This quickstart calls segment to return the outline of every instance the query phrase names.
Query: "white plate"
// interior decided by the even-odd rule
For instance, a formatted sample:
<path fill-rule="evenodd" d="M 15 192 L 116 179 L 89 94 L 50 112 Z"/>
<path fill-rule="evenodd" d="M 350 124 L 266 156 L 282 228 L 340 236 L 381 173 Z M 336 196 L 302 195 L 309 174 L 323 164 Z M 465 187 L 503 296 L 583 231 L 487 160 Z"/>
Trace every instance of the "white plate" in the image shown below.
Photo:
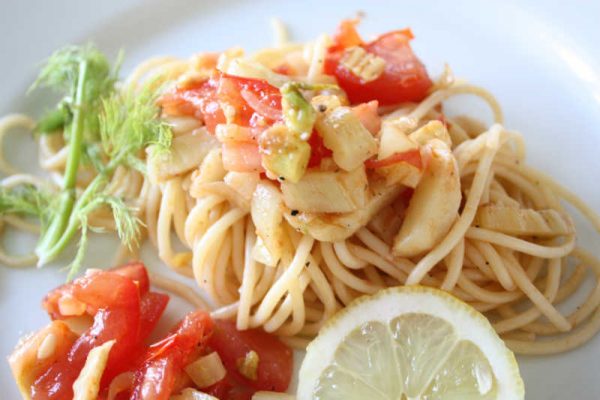
<path fill-rule="evenodd" d="M 203 50 L 217 50 L 234 45 L 257 49 L 272 42 L 268 19 L 276 15 L 288 23 L 295 39 L 307 40 L 322 32 L 331 32 L 342 17 L 353 16 L 360 9 L 368 14 L 360 30 L 373 34 L 410 25 L 417 37 L 413 46 L 433 74 L 440 72 L 444 62 L 450 63 L 456 74 L 491 89 L 504 107 L 508 127 L 522 131 L 526 138 L 531 164 L 549 173 L 580 195 L 596 210 L 600 211 L 600 128 L 600 29 L 597 24 L 600 6 L 591 2 L 571 2 L 563 7 L 540 3 L 454 1 L 366 2 L 355 1 L 331 2 L 321 0 L 297 2 L 267 1 L 116 1 L 99 2 L 23 0 L 0 3 L 0 52 L 2 59 L 0 114 L 15 111 L 34 112 L 40 104 L 23 93 L 34 76 L 38 63 L 54 49 L 67 43 L 93 41 L 113 55 L 120 47 L 128 51 L 124 71 L 128 72 L 134 64 L 152 55 L 169 54 L 184 56 Z M 600 380 L 596 377 L 600 366 L 600 340 L 598 336 L 586 346 L 566 354 L 542 358 L 520 357 L 519 362 L 525 379 L 528 399 L 594 399 L 600 397 Z M 63 281 L 65 275 L 56 268 L 16 271 L 0 268 L 0 313 L 3 325 L 0 331 L 0 355 L 7 355 L 21 334 L 40 328 L 48 320 L 39 305 L 43 294 Z M 104 266 L 110 263 L 111 242 L 99 241 L 92 246 L 89 266 Z M 0 368 L 0 385 L 5 399 L 17 399 L 18 395 L 6 363 L 2 361 Z M 599 255 L 598 236 L 586 225 L 580 225 L 580 241 Z M 10 158 L 26 166 L 33 149 L 24 150 L 11 142 Z M 173 320 L 182 313 L 183 303 L 175 301 L 169 312 L 169 319 Z M 7 241 L 10 248 L 23 249 L 24 241 L 12 235 Z M 145 258 L 153 268 L 159 267 L 159 262 L 151 253 Z"/>

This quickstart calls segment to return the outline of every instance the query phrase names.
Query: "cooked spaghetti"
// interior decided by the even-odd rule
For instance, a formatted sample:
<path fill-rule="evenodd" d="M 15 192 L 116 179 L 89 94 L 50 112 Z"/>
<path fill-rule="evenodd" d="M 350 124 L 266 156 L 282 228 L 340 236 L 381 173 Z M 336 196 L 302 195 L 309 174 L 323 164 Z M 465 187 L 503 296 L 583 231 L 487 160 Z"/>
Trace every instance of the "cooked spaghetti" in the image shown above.
<path fill-rule="evenodd" d="M 600 217 L 577 196 L 525 163 L 525 143 L 520 133 L 504 128 L 501 107 L 487 90 L 454 79 L 449 69 L 432 85 L 416 57 L 410 60 L 418 81 L 400 98 L 379 97 L 379 103 L 369 102 L 368 91 L 352 91 L 348 76 L 335 75 L 341 68 L 373 88 L 392 61 L 376 54 L 379 41 L 393 37 L 409 50 L 410 31 L 391 32 L 370 43 L 363 43 L 351 23 L 345 23 L 332 40 L 326 34 L 307 44 L 289 44 L 280 30 L 278 45 L 247 56 L 237 47 L 219 54 L 198 54 L 187 60 L 164 56 L 144 62 L 128 77 L 123 90 L 150 85 L 162 88 L 162 115 L 171 125 L 173 136 L 170 156 L 146 157 L 148 175 L 120 165 L 111 176 L 109 192 L 134 207 L 162 261 L 177 272 L 193 278 L 217 307 L 213 315 L 236 318 L 238 329 L 260 327 L 302 347 L 335 312 L 358 297 L 390 286 L 418 284 L 442 288 L 486 314 L 512 350 L 522 354 L 549 354 L 568 350 L 587 342 L 600 328 L 600 262 L 589 252 L 576 246 L 576 229 L 562 203 L 572 204 L 600 233 Z M 66 170 L 68 146 L 59 134 L 39 137 L 41 167 L 50 173 L 50 182 L 18 171 L 2 157 L 0 169 L 9 176 L 1 183 L 8 187 L 26 183 L 39 187 L 59 184 Z M 483 124 L 478 115 L 449 116 L 444 113 L 443 102 L 457 95 L 473 95 L 489 105 L 494 121 Z M 591 271 L 594 288 L 574 311 L 566 315 L 556 308 L 579 290 Z M 35 124 L 30 118 L 14 115 L 1 120 L 0 140 L 17 125 L 31 130 Z M 111 230 L 117 228 L 105 207 L 90 214 L 91 225 Z M 35 263 L 36 255 L 10 255 L 1 250 L 0 261 L 13 267 Z M 1 222 L 30 231 L 37 229 L 22 217 L 4 216 Z M 81 168 L 77 185 L 83 189 L 89 180 L 90 171 Z M 306 103 L 314 115 L 308 130 L 302 117 Z M 187 289 L 171 284 L 168 288 L 188 297 Z M 136 256 L 124 248 L 119 252 L 122 257 Z"/>

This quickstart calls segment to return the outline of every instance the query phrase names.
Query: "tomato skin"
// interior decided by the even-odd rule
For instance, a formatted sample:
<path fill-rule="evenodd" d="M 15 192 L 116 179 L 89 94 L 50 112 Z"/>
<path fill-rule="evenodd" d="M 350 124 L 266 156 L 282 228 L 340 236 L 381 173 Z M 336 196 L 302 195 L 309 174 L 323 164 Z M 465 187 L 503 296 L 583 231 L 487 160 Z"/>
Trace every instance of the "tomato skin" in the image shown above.
<path fill-rule="evenodd" d="M 388 157 L 381 160 L 376 160 L 372 159 L 365 162 L 365 167 L 368 169 L 376 169 L 386 167 L 402 162 L 406 162 L 420 169 L 423 169 L 423 163 L 421 155 L 419 150 L 415 149 L 400 153 L 395 153 Z"/>
<path fill-rule="evenodd" d="M 111 272 L 101 271 L 94 274 L 80 278 L 68 285 L 74 297 L 96 309 L 93 325 L 76 340 L 66 357 L 54 364 L 33 383 L 32 390 L 32 399 L 36 400 L 41 399 L 65 400 L 73 397 L 72 385 L 84 364 L 88 354 L 91 349 L 115 338 L 116 342 L 111 351 L 106 365 L 105 373 L 113 374 L 121 371 L 121 367 L 125 364 L 131 348 L 135 348 L 139 337 L 140 321 L 140 297 L 138 287 L 131 279 Z"/>
<path fill-rule="evenodd" d="M 140 325 L 140 341 L 145 340 L 154 329 L 163 313 L 169 301 L 169 296 L 165 294 L 154 292 L 149 292 L 141 297 L 140 306 L 140 312 L 141 316 Z"/>
<path fill-rule="evenodd" d="M 148 274 L 144 264 L 138 261 L 133 261 L 121 266 L 110 269 L 109 271 L 131 279 L 136 282 L 141 295 L 143 295 L 149 291 L 150 283 Z"/>
<path fill-rule="evenodd" d="M 160 318 L 164 312 L 169 300 L 169 296 L 165 294 L 153 292 L 147 292 L 140 300 L 140 326 L 137 341 L 129 350 L 128 357 L 115 369 L 108 369 L 104 372 L 101 383 L 101 387 L 107 387 L 115 376 L 124 371 L 136 368 L 141 361 L 147 348 L 145 342 L 158 323 Z"/>
<path fill-rule="evenodd" d="M 237 330 L 234 322 L 221 320 L 216 320 L 213 334 L 209 340 L 209 346 L 218 353 L 229 374 L 237 381 L 254 389 L 283 392 L 287 390 L 290 382 L 293 370 L 293 353 L 291 349 L 280 341 L 274 336 L 258 329 L 242 331 Z M 258 354 L 259 360 L 256 380 L 251 380 L 240 374 L 237 368 L 238 359 L 243 359 L 249 351 L 254 351 Z"/>
<path fill-rule="evenodd" d="M 323 159 L 327 158 L 332 156 L 332 151 L 325 146 L 322 138 L 319 133 L 315 130 L 313 130 L 309 139 L 308 138 L 308 143 L 311 147 L 311 155 L 308 164 L 308 168 L 319 167 Z"/>
<path fill-rule="evenodd" d="M 145 360 L 141 366 L 135 373 L 134 385 L 130 400 L 168 400 L 172 393 L 178 376 L 186 364 L 191 361 L 190 356 L 196 353 L 197 349 L 205 346 L 207 339 L 212 333 L 213 324 L 209 315 L 202 311 L 196 311 L 188 314 L 174 331 L 164 339 L 150 346 L 146 353 Z"/>
<path fill-rule="evenodd" d="M 380 105 L 391 105 L 403 102 L 417 102 L 425 98 L 432 83 L 423 65 L 413 52 L 409 43 L 413 36 L 409 29 L 386 33 L 368 44 L 356 43 L 356 39 L 350 39 L 357 31 L 351 34 L 347 33 L 332 46 L 328 50 L 324 66 L 325 72 L 336 77 L 339 84 L 347 94 L 351 104 L 363 103 L 373 100 L 378 100 Z M 345 49 L 351 46 L 345 43 L 354 43 L 364 48 L 367 52 L 382 58 L 386 61 L 384 72 L 376 80 L 365 82 L 339 63 Z"/>

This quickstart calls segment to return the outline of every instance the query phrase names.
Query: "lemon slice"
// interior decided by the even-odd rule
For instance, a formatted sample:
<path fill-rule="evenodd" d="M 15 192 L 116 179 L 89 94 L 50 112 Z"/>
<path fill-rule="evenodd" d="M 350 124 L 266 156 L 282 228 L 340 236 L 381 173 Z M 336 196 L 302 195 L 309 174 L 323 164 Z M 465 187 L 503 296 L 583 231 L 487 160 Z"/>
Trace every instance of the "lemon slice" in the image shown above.
<path fill-rule="evenodd" d="M 318 336 L 309 346 L 299 374 L 298 400 L 359 399 L 363 400 L 444 399 L 524 399 L 524 387 L 514 355 L 498 336 L 486 318 L 467 304 L 442 291 L 430 288 L 411 286 L 384 290 L 371 297 L 362 297 L 337 314 L 323 327 Z"/>

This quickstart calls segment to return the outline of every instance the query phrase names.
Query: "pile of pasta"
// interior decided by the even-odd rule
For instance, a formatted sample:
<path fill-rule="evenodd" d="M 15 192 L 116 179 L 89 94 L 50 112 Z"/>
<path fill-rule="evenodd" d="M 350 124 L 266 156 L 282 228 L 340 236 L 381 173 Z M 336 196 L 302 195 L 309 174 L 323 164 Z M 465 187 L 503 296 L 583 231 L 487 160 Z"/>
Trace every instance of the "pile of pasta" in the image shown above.
<path fill-rule="evenodd" d="M 258 173 L 234 173 L 224 169 L 221 149 L 196 118 L 167 116 L 174 134 L 171 158 L 157 164 L 148 161 L 149 176 L 120 167 L 111 182 L 112 192 L 136 207 L 150 242 L 157 248 L 160 259 L 177 272 L 193 278 L 215 307 L 214 316 L 236 319 L 238 329 L 259 327 L 277 334 L 293 345 L 303 348 L 335 312 L 362 295 L 372 294 L 385 287 L 416 284 L 440 288 L 455 295 L 486 315 L 513 351 L 523 354 L 546 354 L 566 351 L 588 341 L 600 328 L 600 262 L 589 252 L 577 246 L 575 227 L 563 203 L 571 203 L 600 233 L 600 218 L 580 199 L 547 176 L 526 165 L 523 136 L 504 127 L 501 109 L 492 95 L 481 88 L 455 80 L 447 70 L 424 101 L 381 110 L 383 128 L 398 131 L 427 155 L 425 168 L 415 175 L 408 169 L 393 182 L 369 177 L 370 200 L 364 212 L 339 215 L 306 215 L 279 202 L 281 215 L 275 237 L 281 251 L 274 263 L 257 254 L 257 248 L 273 238 L 263 237 L 260 225 L 266 213 L 276 211 L 255 208 L 257 193 L 278 188 Z M 305 44 L 285 44 L 247 56 L 238 48 L 225 52 L 218 63 L 229 73 L 250 74 L 259 68 L 272 68 L 285 59 L 301 73 L 294 78 L 311 83 L 328 82 L 323 72 L 323 56 L 328 42 L 326 36 Z M 128 79 L 128 86 L 152 79 L 158 84 L 173 84 L 204 75 L 203 54 L 185 60 L 165 56 L 142 63 Z M 458 95 L 474 95 L 488 104 L 494 116 L 488 127 L 475 115 L 451 117 L 443 113 L 443 101 Z M 43 136 L 39 138 L 41 166 L 58 179 L 64 171 L 66 148 L 59 136 Z M 556 307 L 570 300 L 593 274 L 594 287 L 572 313 L 564 314 Z M 110 216 L 98 211 L 92 224 L 114 230 Z M 190 298 L 189 289 L 162 280 L 164 284 Z M 36 179 L 23 174 L 8 178 L 18 182 Z M 15 260 L 3 253 L 3 261 L 27 263 L 27 259 Z M 120 256 L 131 257 L 124 248 Z M 12 124 L 32 122 L 12 120 Z"/>
<path fill-rule="evenodd" d="M 494 97 L 482 88 L 455 81 L 446 73 L 423 102 L 385 111 L 383 124 L 398 127 L 410 137 L 428 134 L 423 131 L 438 130 L 432 135 L 446 142 L 433 152 L 430 174 L 458 174 L 459 198 L 431 198 L 436 191 L 417 185 L 408 209 L 402 183 L 385 192 L 370 219 L 345 221 L 354 232 L 341 240 L 314 222 L 299 229 L 298 219 L 286 213 L 280 232 L 283 249 L 280 260 L 274 266 L 261 263 L 253 252 L 259 238 L 252 210 L 252 197 L 261 180 L 257 173 L 241 177 L 224 170 L 219 148 L 211 149 L 193 169 L 173 175 L 147 189 L 144 215 L 151 241 L 157 246 L 161 259 L 177 271 L 194 277 L 197 283 L 218 306 L 223 317 L 235 317 L 239 329 L 260 327 L 288 338 L 289 342 L 303 347 L 335 312 L 360 296 L 391 286 L 420 284 L 444 289 L 486 314 L 508 344 L 516 353 L 543 354 L 565 351 L 590 339 L 600 327 L 600 289 L 598 282 L 600 263 L 588 252 L 576 246 L 575 228 L 561 201 L 570 202 L 600 231 L 599 217 L 577 197 L 545 175 L 525 165 L 525 144 L 520 134 L 502 127 L 502 112 Z M 272 59 L 306 59 L 306 81 L 319 81 L 319 55 L 325 40 L 303 46 L 292 45 L 261 52 L 248 58 L 269 67 Z M 475 116 L 451 118 L 442 114 L 442 102 L 456 95 L 477 95 L 491 107 L 495 121 L 487 128 Z M 145 65 L 136 73 L 140 76 L 157 69 L 174 81 L 195 73 L 194 61 L 163 59 Z M 556 308 L 575 293 L 591 270 L 597 284 L 582 304 L 567 316 Z M 172 122 L 178 140 L 184 141 L 202 127 L 191 119 L 174 118 Z M 459 215 L 446 215 L 452 201 L 461 203 Z M 394 236 L 403 235 L 404 249 L 394 249 Z M 425 241 L 425 254 L 408 248 Z M 174 239 L 188 247 L 186 251 L 174 251 Z M 443 225 L 436 234 L 429 224 Z"/>

